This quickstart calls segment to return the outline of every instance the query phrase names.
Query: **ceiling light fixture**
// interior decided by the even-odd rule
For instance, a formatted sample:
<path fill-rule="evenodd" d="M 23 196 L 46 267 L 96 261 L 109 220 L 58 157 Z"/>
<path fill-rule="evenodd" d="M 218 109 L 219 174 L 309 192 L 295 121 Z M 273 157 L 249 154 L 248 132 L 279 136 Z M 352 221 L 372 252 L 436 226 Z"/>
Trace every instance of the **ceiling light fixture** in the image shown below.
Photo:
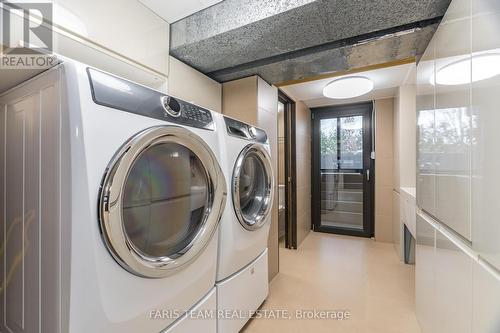
<path fill-rule="evenodd" d="M 482 53 L 484 54 L 479 54 L 452 62 L 438 69 L 436 73 L 436 81 L 432 75 L 429 83 L 435 85 L 436 82 L 439 85 L 461 85 L 488 79 L 498 75 L 500 75 L 500 53 Z M 472 81 L 471 78 L 471 71 L 472 73 Z M 471 67 L 471 62 L 472 64 L 472 70 Z"/>
<path fill-rule="evenodd" d="M 328 98 L 337 99 L 345 99 L 357 97 L 364 95 L 373 90 L 374 86 L 373 81 L 365 77 L 361 76 L 350 76 L 337 79 L 327 84 L 323 89 L 323 95 Z"/>

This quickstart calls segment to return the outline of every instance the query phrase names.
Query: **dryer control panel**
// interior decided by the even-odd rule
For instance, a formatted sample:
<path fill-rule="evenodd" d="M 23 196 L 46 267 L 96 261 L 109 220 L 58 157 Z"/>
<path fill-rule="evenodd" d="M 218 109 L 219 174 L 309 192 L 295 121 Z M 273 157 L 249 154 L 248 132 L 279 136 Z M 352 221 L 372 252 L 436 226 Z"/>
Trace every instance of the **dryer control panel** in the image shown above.
<path fill-rule="evenodd" d="M 215 126 L 211 112 L 207 109 L 201 107 L 132 82 L 92 68 L 87 69 L 90 82 L 93 100 L 97 104 L 105 106 L 123 111 L 187 126 L 211 130 L 215 130 Z"/>
<path fill-rule="evenodd" d="M 262 143 L 267 143 L 267 135 L 265 131 L 259 128 L 253 126 L 231 118 L 223 117 L 225 122 L 227 131 L 229 135 L 245 139 Z"/>

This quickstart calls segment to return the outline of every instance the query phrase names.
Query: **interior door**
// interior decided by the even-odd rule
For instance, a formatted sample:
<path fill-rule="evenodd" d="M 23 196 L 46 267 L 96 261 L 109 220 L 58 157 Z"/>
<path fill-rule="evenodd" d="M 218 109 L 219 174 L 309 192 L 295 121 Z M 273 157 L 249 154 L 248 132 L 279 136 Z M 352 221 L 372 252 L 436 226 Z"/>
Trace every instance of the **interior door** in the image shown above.
<path fill-rule="evenodd" d="M 313 114 L 313 165 L 312 169 L 313 187 L 312 210 L 313 230 L 317 231 L 368 237 L 372 237 L 374 232 L 373 213 L 374 162 L 371 158 L 372 148 L 372 102 L 347 105 L 316 108 L 312 110 Z"/>
<path fill-rule="evenodd" d="M 296 167 L 296 135 L 295 131 L 296 123 L 296 117 L 295 102 L 284 93 L 279 90 L 278 99 L 278 165 L 279 163 L 278 174 L 279 187 L 278 194 L 279 209 L 278 216 L 279 224 L 278 228 L 279 242 L 279 246 L 291 249 L 297 249 L 297 195 L 296 190 L 297 186 Z"/>

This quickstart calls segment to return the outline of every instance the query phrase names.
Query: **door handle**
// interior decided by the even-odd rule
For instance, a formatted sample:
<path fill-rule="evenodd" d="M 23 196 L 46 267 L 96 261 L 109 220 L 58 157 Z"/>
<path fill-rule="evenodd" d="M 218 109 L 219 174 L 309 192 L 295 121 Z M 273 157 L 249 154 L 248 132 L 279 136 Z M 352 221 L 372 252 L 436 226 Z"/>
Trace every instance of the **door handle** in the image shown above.
<path fill-rule="evenodd" d="M 366 172 L 367 181 L 369 182 L 370 180 L 370 169 L 367 169 Z"/>

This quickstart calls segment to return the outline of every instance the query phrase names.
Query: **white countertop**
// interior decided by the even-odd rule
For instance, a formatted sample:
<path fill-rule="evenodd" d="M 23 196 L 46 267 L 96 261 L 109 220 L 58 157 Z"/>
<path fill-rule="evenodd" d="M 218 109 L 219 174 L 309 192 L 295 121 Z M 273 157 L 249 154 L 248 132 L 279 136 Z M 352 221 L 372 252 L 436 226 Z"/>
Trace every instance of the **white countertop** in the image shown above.
<path fill-rule="evenodd" d="M 414 198 L 416 198 L 416 187 L 400 187 L 400 193 L 403 194 L 403 193 L 410 196 Z"/>
<path fill-rule="evenodd" d="M 416 237 L 416 187 L 400 187 L 400 214 L 401 222 L 405 224 L 412 235 Z"/>

